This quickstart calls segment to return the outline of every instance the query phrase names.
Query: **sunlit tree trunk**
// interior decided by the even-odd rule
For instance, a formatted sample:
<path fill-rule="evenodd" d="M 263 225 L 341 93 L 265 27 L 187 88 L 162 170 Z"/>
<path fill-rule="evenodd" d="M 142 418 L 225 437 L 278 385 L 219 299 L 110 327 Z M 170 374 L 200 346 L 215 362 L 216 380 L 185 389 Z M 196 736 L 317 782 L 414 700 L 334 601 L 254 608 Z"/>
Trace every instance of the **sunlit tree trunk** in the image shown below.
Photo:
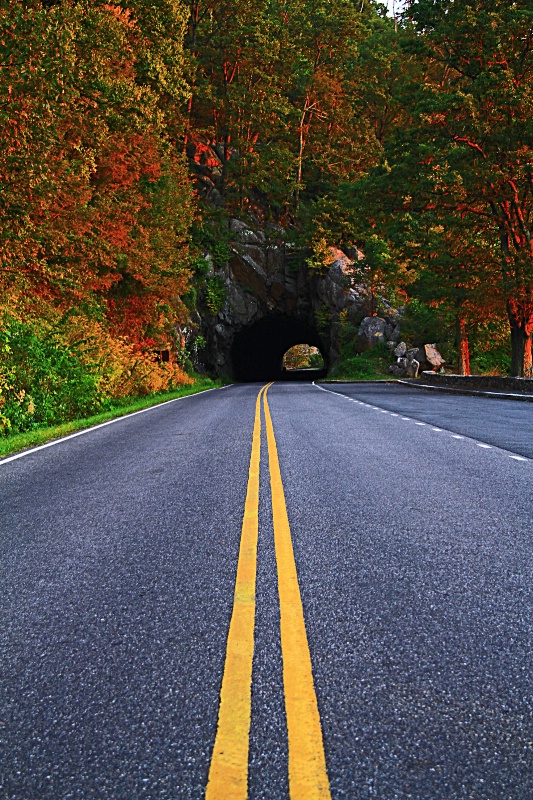
<path fill-rule="evenodd" d="M 458 356 L 458 369 L 460 375 L 470 375 L 470 361 L 469 342 L 466 322 L 464 316 L 458 311 L 456 318 L 456 336 Z"/>
<path fill-rule="evenodd" d="M 524 357 L 524 377 L 533 378 L 533 337 L 530 333 L 526 340 L 525 346 Z"/>
<path fill-rule="evenodd" d="M 297 211 L 299 207 L 300 190 L 302 185 L 303 165 L 303 156 L 305 145 L 305 136 L 306 132 L 305 125 L 305 121 L 308 110 L 307 104 L 308 102 L 308 98 L 306 98 L 304 108 L 301 116 L 299 128 L 299 142 L 297 162 L 296 187 L 295 192 L 295 207 Z"/>

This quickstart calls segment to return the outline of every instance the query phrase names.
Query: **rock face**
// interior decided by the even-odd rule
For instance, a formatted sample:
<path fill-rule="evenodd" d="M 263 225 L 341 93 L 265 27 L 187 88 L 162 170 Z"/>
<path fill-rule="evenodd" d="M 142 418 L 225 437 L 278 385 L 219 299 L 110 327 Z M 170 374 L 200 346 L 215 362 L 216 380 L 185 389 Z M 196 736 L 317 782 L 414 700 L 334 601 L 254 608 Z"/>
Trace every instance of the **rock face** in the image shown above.
<path fill-rule="evenodd" d="M 396 377 L 402 377 L 417 378 L 420 371 L 430 370 L 437 372 L 442 368 L 445 362 L 441 355 L 434 344 L 426 344 L 421 347 L 408 349 L 405 342 L 400 342 L 393 352 L 398 361 L 389 368 L 389 372 Z"/>
<path fill-rule="evenodd" d="M 307 265 L 304 253 L 294 251 L 285 241 L 284 230 L 275 224 L 258 231 L 237 218 L 229 221 L 230 243 L 228 260 L 223 265 L 212 266 L 209 277 L 225 287 L 225 302 L 214 315 L 204 310 L 194 325 L 206 344 L 197 354 L 195 364 L 198 369 L 243 380 L 279 379 L 284 376 L 282 370 L 283 355 L 292 345 L 304 343 L 318 347 L 324 358 L 326 369 L 334 366 L 340 355 L 340 332 L 343 324 L 348 323 L 358 330 L 358 347 L 361 351 L 380 343 L 387 343 L 390 350 L 407 347 L 402 342 L 399 346 L 400 328 L 397 314 L 369 317 L 364 313 L 368 305 L 367 292 L 363 286 L 354 285 L 353 264 L 363 256 L 354 247 L 350 252 L 351 258 L 339 249 L 330 248 L 330 264 L 324 271 L 311 270 Z"/>
<path fill-rule="evenodd" d="M 225 374 L 238 379 L 248 379 L 281 376 L 283 353 L 294 344 L 306 343 L 319 348 L 328 367 L 339 358 L 339 332 L 342 318 L 357 326 L 364 316 L 365 292 L 353 287 L 350 273 L 353 260 L 340 250 L 331 247 L 331 262 L 325 273 L 309 270 L 302 255 L 294 252 L 284 241 L 284 231 L 277 226 L 268 226 L 263 230 L 254 230 L 240 220 L 232 219 L 228 226 L 232 237 L 229 260 L 223 265 L 212 269 L 211 277 L 215 276 L 225 285 L 226 301 L 215 315 L 203 313 L 198 328 L 207 345 L 197 355 L 196 366 L 216 374 Z M 370 321 L 381 329 L 383 337 L 389 338 L 395 325 L 373 316 Z"/>
<path fill-rule="evenodd" d="M 358 327 L 368 313 L 367 290 L 354 284 L 353 265 L 364 257 L 354 246 L 346 253 L 330 247 L 330 263 L 326 271 L 309 270 L 305 262 L 305 254 L 297 252 L 286 243 L 285 231 L 279 224 L 251 225 L 239 219 L 230 219 L 228 226 L 231 239 L 229 260 L 221 266 L 219 258 L 208 276 L 216 286 L 219 296 L 221 287 L 225 287 L 223 308 L 200 298 L 200 314 L 193 314 L 189 325 L 181 331 L 197 369 L 247 380 L 281 376 L 283 353 L 295 344 L 305 343 L 319 347 L 327 367 L 333 367 L 340 356 L 340 332 L 343 322 Z M 206 135 L 190 132 L 187 139 L 186 152 L 196 190 L 209 207 L 223 207 L 225 175 L 228 163 L 236 153 L 233 149 Z M 384 340 L 392 350 L 400 338 L 400 330 L 394 316 L 382 318 L 371 317 L 366 320 L 358 340 L 361 350 Z"/>

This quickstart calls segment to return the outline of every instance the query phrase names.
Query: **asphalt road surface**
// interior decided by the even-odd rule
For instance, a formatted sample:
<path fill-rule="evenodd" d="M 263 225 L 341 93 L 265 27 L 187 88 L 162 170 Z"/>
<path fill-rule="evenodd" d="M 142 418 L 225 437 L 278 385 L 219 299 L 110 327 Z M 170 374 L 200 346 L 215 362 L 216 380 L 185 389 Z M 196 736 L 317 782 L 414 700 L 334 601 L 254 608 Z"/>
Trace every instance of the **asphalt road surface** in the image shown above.
<path fill-rule="evenodd" d="M 0 463 L 0 518 L 3 591 L 0 677 L 1 797 L 9 800 L 201 800 L 234 800 L 247 783 L 249 800 L 367 799 L 392 800 L 530 800 L 533 796 L 533 677 L 531 668 L 533 560 L 533 404 L 427 393 L 392 385 L 273 384 L 267 395 L 273 426 L 270 433 L 260 384 L 237 385 L 174 401 Z M 254 651 L 251 691 L 241 674 Z"/>

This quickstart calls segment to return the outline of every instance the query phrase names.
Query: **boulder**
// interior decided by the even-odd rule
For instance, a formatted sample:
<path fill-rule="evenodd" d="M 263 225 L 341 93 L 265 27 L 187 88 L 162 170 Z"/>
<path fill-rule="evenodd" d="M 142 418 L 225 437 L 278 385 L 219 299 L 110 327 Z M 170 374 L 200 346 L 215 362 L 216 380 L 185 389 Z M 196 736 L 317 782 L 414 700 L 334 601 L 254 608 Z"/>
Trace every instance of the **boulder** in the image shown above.
<path fill-rule="evenodd" d="M 394 364 L 389 367 L 389 373 L 395 376 L 396 377 L 404 377 L 405 375 L 405 369 L 397 364 Z"/>
<path fill-rule="evenodd" d="M 387 325 L 386 321 L 379 317 L 365 317 L 361 322 L 358 334 L 359 342 L 360 346 L 364 349 L 368 349 L 379 343 L 384 343 L 386 339 L 385 332 Z"/>
<path fill-rule="evenodd" d="M 436 348 L 435 344 L 424 344 L 425 358 L 425 362 L 430 366 L 425 369 L 430 369 L 434 371 L 438 371 L 445 363 L 445 361 L 440 353 Z"/>
<path fill-rule="evenodd" d="M 399 326 L 395 325 L 391 325 L 391 330 L 388 336 L 389 341 L 392 343 L 396 344 L 399 340 L 401 335 L 401 331 Z"/>
<path fill-rule="evenodd" d="M 419 361 L 414 358 L 412 358 L 408 363 L 406 368 L 404 372 L 405 376 L 411 378 L 417 378 L 419 373 L 420 365 Z"/>
<path fill-rule="evenodd" d="M 406 351 L 406 357 L 409 362 L 416 360 L 420 363 L 425 363 L 425 351 L 421 348 L 412 348 Z"/>
<path fill-rule="evenodd" d="M 394 355 L 398 358 L 404 358 L 407 352 L 407 346 L 405 342 L 400 342 L 394 350 Z"/>
<path fill-rule="evenodd" d="M 409 362 L 415 360 L 419 362 L 420 370 L 428 370 L 437 371 L 442 367 L 445 362 L 438 350 L 436 348 L 434 344 L 426 344 L 421 347 L 409 349 L 405 355 Z"/>

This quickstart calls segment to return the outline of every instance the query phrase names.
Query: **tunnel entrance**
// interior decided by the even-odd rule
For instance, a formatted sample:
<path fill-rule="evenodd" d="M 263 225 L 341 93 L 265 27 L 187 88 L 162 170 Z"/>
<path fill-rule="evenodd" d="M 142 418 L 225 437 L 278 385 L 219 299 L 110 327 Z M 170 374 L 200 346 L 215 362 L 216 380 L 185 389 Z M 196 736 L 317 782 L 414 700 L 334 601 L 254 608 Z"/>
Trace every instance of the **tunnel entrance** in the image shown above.
<path fill-rule="evenodd" d="M 328 360 L 318 333 L 315 327 L 295 318 L 272 315 L 264 318 L 242 330 L 235 336 L 231 352 L 231 359 L 234 379 L 243 382 L 271 380 L 314 380 L 327 374 Z M 296 370 L 284 369 L 283 359 L 286 352 L 292 347 L 303 342 L 317 348 L 322 356 L 324 364 L 323 369 Z"/>

